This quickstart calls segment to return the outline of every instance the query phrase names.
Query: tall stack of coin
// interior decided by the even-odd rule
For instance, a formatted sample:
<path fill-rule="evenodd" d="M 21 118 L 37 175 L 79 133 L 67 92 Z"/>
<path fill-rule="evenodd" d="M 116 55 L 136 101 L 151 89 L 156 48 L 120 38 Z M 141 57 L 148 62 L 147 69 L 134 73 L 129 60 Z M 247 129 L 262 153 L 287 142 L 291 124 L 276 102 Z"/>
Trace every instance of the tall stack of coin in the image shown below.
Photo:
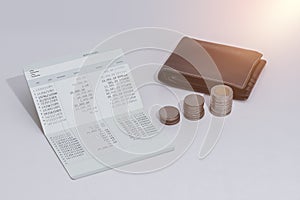
<path fill-rule="evenodd" d="M 205 112 L 203 107 L 204 103 L 204 98 L 200 95 L 195 94 L 191 94 L 187 96 L 186 96 L 184 100 L 183 111 L 184 109 L 184 115 L 187 119 L 192 120 L 198 120 L 202 118 L 204 116 Z"/>
<path fill-rule="evenodd" d="M 233 90 L 229 86 L 223 85 L 216 85 L 211 89 L 210 106 L 210 111 L 213 115 L 221 117 L 225 116 L 229 114 L 230 114 L 232 108 Z"/>

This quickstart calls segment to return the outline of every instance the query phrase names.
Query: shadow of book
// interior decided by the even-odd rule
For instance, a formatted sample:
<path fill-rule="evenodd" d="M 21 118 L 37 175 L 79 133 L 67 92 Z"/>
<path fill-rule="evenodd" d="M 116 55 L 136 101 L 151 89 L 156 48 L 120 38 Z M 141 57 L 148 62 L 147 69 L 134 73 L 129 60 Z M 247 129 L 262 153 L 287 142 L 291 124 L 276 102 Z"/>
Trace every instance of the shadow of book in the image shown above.
<path fill-rule="evenodd" d="M 42 132 L 42 127 L 36 110 L 31 94 L 29 89 L 24 75 L 18 75 L 20 76 L 13 77 L 6 80 L 9 86 L 16 96 L 25 109 L 31 117 L 35 123 L 39 128 Z"/>

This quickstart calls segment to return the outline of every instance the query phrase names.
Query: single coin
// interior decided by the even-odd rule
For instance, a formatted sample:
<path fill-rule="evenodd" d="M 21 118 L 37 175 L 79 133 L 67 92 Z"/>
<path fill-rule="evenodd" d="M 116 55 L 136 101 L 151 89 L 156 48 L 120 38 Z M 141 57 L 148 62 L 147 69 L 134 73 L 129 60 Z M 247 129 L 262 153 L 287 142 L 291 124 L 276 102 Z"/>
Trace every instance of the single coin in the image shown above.
<path fill-rule="evenodd" d="M 233 91 L 229 86 L 223 85 L 218 85 L 214 86 L 211 90 L 211 94 L 216 97 L 232 97 L 233 95 Z"/>
<path fill-rule="evenodd" d="M 185 106 L 194 107 L 196 107 L 203 106 L 204 102 L 204 98 L 200 95 L 195 94 L 191 94 L 187 96 L 186 96 L 184 100 L 184 102 Z"/>
<path fill-rule="evenodd" d="M 163 106 L 159 111 L 160 122 L 166 125 L 172 125 L 177 124 L 180 120 L 180 115 L 179 111 L 176 107 L 170 106 Z"/>

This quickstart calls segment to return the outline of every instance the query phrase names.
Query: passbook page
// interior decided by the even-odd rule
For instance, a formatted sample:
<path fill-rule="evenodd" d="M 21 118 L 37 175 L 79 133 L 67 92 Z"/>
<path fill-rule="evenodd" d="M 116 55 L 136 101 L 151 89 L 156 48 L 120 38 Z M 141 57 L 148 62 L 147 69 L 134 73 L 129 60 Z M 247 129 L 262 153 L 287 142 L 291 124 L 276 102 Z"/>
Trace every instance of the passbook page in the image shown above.
<path fill-rule="evenodd" d="M 158 133 L 157 129 L 152 123 L 148 115 L 144 110 L 142 100 L 137 89 L 129 67 L 124 61 L 124 57 L 121 50 L 114 50 L 102 53 L 95 52 L 90 55 L 48 65 L 30 66 L 25 69 L 25 75 L 38 113 L 45 135 L 70 176 L 74 179 L 98 172 L 117 167 L 160 154 L 166 152 L 170 151 L 174 148 L 166 145 L 168 137 Z"/>

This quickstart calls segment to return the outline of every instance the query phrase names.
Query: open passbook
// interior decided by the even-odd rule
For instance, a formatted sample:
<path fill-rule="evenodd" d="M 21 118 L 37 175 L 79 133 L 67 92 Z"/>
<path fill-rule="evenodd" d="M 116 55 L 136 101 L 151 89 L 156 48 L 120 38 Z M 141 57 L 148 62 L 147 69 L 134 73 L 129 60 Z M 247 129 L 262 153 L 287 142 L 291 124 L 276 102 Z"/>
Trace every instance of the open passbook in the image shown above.
<path fill-rule="evenodd" d="M 123 54 L 121 50 L 115 50 L 102 53 L 95 53 L 83 56 L 63 62 L 57 62 L 52 64 L 26 67 L 25 74 L 45 135 L 61 162 L 64 166 L 71 178 L 76 179 L 88 175 L 124 165 L 173 150 L 173 147 L 165 145 L 168 139 L 165 135 L 159 133 L 148 115 L 144 110 L 142 101 L 135 84 L 134 79 L 130 71 L 130 67 L 125 63 Z"/>

